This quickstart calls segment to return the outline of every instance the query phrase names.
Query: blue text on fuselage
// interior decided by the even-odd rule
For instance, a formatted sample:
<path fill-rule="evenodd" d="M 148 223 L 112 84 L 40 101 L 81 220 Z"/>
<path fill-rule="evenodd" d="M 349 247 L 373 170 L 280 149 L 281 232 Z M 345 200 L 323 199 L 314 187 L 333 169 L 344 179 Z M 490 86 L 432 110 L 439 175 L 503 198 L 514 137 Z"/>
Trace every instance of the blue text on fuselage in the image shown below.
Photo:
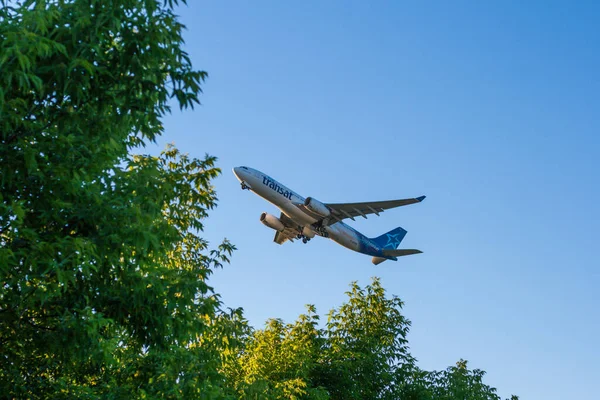
<path fill-rule="evenodd" d="M 275 182 L 269 178 L 265 176 L 263 176 L 263 184 L 286 198 L 291 200 L 292 195 L 292 191 L 286 190 L 280 186 Z"/>

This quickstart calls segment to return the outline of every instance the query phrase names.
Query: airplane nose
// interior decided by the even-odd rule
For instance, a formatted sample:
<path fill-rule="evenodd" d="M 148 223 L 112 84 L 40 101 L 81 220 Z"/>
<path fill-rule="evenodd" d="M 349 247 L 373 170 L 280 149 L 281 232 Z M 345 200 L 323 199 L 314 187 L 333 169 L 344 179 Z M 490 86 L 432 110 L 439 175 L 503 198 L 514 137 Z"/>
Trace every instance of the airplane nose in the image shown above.
<path fill-rule="evenodd" d="M 235 176 L 238 177 L 239 177 L 239 173 L 240 169 L 239 167 L 235 167 L 232 169 Z"/>

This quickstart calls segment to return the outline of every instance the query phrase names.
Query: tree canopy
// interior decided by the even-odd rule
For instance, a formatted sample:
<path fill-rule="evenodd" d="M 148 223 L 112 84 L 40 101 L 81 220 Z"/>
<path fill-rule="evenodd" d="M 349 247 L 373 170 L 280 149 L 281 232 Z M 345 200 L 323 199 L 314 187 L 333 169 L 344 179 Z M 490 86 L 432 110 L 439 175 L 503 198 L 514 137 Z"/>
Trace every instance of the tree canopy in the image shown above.
<path fill-rule="evenodd" d="M 143 148 L 165 132 L 161 121 L 174 105 L 186 110 L 198 103 L 206 73 L 195 69 L 183 47 L 182 26 L 175 12 L 176 0 L 58 0 L 13 2 L 0 0 L 0 391 L 6 398 L 136 398 L 159 399 L 200 398 L 312 399 L 499 399 L 493 388 L 483 383 L 483 370 L 468 370 L 466 360 L 438 373 L 420 370 L 408 349 L 409 320 L 402 314 L 402 300 L 387 296 L 378 278 L 364 288 L 352 282 L 346 303 L 331 311 L 323 323 L 313 305 L 292 324 L 272 318 L 263 329 L 253 329 L 245 319 L 242 309 L 226 309 L 209 282 L 210 272 L 228 262 L 234 248 L 226 239 L 214 249 L 200 236 L 206 219 L 218 200 L 212 182 L 219 173 L 215 157 L 192 158 L 170 145 L 158 157 L 143 153 Z"/>
<path fill-rule="evenodd" d="M 484 370 L 469 370 L 466 360 L 459 360 L 456 364 L 442 371 L 425 371 L 418 368 L 416 360 L 409 352 L 407 336 L 411 322 L 402 315 L 402 301 L 395 296 L 388 298 L 378 278 L 373 278 L 372 282 L 363 289 L 354 281 L 347 293 L 347 300 L 340 307 L 330 311 L 324 327 L 319 327 L 320 318 L 313 306 L 307 306 L 307 313 L 302 315 L 291 325 L 277 319 L 268 320 L 264 329 L 252 330 L 233 355 L 225 360 L 224 369 L 227 380 L 239 398 L 282 399 L 370 399 L 447 400 L 453 399 L 468 400 L 500 400 L 495 388 L 483 383 Z"/>
<path fill-rule="evenodd" d="M 192 345 L 207 326 L 206 318 L 214 314 L 218 301 L 205 281 L 212 268 L 226 261 L 232 247 L 226 242 L 207 255 L 207 244 L 198 234 L 208 210 L 215 206 L 216 196 L 210 182 L 218 173 L 214 158 L 192 159 L 170 146 L 158 157 L 131 153 L 164 132 L 160 118 L 169 110 L 171 98 L 183 109 L 197 104 L 201 83 L 207 74 L 193 69 L 188 56 L 182 49 L 181 25 L 173 11 L 173 5 L 150 1 L 39 1 L 13 5 L 4 1 L 0 13 L 0 114 L 2 186 L 0 210 L 0 259 L 2 287 L 0 294 L 0 391 L 19 398 L 50 391 L 70 397 L 113 390 L 127 390 L 127 384 L 145 368 L 149 376 L 162 376 L 171 388 L 160 393 L 178 392 L 186 383 L 176 365 L 162 362 L 175 350 Z M 140 387 L 138 377 L 131 389 Z"/>

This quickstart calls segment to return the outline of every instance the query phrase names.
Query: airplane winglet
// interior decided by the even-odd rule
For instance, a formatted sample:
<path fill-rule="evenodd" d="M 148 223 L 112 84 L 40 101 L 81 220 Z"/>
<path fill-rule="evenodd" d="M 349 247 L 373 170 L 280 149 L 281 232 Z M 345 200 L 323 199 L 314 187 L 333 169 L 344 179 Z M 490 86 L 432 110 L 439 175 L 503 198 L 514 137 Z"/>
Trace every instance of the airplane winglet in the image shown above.
<path fill-rule="evenodd" d="M 416 200 L 419 200 L 417 201 L 422 202 L 426 197 L 424 194 L 423 196 L 417 197 Z"/>

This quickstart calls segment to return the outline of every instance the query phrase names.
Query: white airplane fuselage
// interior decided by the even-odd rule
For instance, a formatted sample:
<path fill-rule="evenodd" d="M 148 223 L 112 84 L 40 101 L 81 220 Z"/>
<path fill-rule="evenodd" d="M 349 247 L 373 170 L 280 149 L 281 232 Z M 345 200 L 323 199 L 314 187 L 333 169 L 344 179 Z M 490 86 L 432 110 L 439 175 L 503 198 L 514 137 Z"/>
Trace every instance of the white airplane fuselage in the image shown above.
<path fill-rule="evenodd" d="M 313 224 L 320 221 L 303 211 L 297 206 L 304 203 L 305 198 L 278 182 L 269 176 L 257 170 L 246 167 L 237 167 L 233 169 L 235 175 L 242 184 L 242 186 L 250 190 L 266 200 L 273 204 L 297 224 L 300 229 L 307 227 L 313 231 L 317 235 L 327 237 L 347 248 L 365 254 L 375 256 L 381 256 L 381 250 L 367 237 L 343 222 L 339 222 L 323 227 L 325 234 L 313 228 Z"/>

